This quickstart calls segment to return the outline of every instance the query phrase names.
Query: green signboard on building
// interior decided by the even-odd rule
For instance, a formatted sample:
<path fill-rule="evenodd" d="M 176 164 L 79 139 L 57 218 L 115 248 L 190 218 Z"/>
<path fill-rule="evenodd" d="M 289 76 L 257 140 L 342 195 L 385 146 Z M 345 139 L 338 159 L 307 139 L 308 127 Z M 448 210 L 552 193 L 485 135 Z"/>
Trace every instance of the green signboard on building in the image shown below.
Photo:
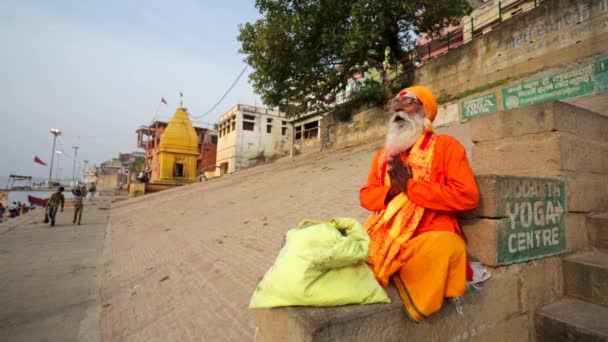
<path fill-rule="evenodd" d="M 496 209 L 499 217 L 505 217 L 501 221 L 497 238 L 497 251 L 496 260 L 498 265 L 511 264 L 567 252 L 566 235 L 566 222 L 567 204 L 566 183 L 563 179 L 547 178 L 517 177 L 504 176 L 496 184 Z"/>
<path fill-rule="evenodd" d="M 597 94 L 603 92 L 608 91 L 608 58 L 604 58 L 597 61 L 595 65 L 595 78 L 596 88 L 595 90 Z"/>
<path fill-rule="evenodd" d="M 550 100 L 562 100 L 582 96 L 587 96 L 595 93 L 595 71 L 597 63 L 593 63 L 575 68 L 564 72 L 528 81 L 524 81 L 518 85 L 502 88 L 503 108 L 508 109 Z"/>
<path fill-rule="evenodd" d="M 463 101 L 461 107 L 462 119 L 468 119 L 475 116 L 496 112 L 498 108 L 497 103 L 497 99 L 495 94 L 491 93 L 475 98 Z"/>

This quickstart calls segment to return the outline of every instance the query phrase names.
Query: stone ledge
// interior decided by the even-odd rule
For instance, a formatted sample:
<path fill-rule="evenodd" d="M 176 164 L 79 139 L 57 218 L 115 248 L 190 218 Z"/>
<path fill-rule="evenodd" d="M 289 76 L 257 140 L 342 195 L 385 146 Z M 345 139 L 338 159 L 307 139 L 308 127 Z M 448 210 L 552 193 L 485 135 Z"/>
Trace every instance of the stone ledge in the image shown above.
<path fill-rule="evenodd" d="M 543 132 L 531 135 L 508 137 L 495 140 L 476 143 L 472 148 L 471 165 L 475 173 L 482 173 L 497 172 L 516 175 L 522 172 L 535 172 L 540 177 L 556 171 L 571 171 L 601 174 L 608 173 L 608 160 L 602 156 L 608 155 L 608 145 L 601 140 L 591 140 L 587 137 L 579 137 L 568 133 L 558 132 Z"/>
<path fill-rule="evenodd" d="M 487 115 L 471 118 L 471 137 L 474 142 L 487 141 L 510 137 L 519 137 L 524 135 L 558 131 L 570 133 L 588 139 L 602 141 L 608 134 L 608 117 L 596 113 L 573 105 L 557 101 L 550 101 L 542 103 L 520 107 Z"/>
<path fill-rule="evenodd" d="M 391 286 L 386 291 L 393 302 L 389 304 L 359 305 L 351 305 L 338 307 L 289 307 L 269 309 L 254 309 L 253 312 L 258 328 L 255 341 L 288 341 L 298 342 L 353 341 L 452 341 L 465 339 L 476 336 L 482 340 L 486 337 L 495 336 L 500 340 L 509 340 L 512 331 L 517 331 L 526 337 L 532 327 L 527 317 L 544 303 L 551 302 L 561 297 L 563 293 L 561 282 L 555 279 L 561 278 L 561 263 L 559 258 L 554 257 L 535 261 L 528 263 L 490 269 L 492 276 L 483 286 L 482 290 L 469 290 L 463 298 L 463 315 L 459 314 L 453 305 L 447 304 L 438 312 L 420 323 L 416 324 L 406 315 L 396 289 Z"/>

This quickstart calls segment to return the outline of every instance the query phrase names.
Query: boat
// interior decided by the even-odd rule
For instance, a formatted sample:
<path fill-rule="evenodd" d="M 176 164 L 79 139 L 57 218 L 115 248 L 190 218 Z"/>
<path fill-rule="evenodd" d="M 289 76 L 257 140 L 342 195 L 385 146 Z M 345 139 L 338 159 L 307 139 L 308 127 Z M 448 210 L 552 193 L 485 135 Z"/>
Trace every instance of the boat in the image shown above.
<path fill-rule="evenodd" d="M 28 200 L 30 203 L 38 206 L 45 207 L 47 203 L 48 199 L 43 199 L 28 195 Z"/>

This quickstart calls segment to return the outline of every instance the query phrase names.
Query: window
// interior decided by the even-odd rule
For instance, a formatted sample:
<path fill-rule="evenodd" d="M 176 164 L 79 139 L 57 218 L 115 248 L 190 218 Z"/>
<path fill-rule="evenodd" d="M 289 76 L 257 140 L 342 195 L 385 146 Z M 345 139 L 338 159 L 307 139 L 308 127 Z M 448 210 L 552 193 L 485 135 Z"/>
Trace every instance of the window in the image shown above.
<path fill-rule="evenodd" d="M 254 130 L 254 122 L 243 121 L 243 130 L 252 131 Z"/>
<path fill-rule="evenodd" d="M 231 123 L 232 130 L 234 131 L 236 128 L 236 121 L 234 118 Z"/>
<path fill-rule="evenodd" d="M 295 138 L 296 140 L 301 139 L 302 133 L 302 126 L 297 126 L 295 129 Z"/>
<path fill-rule="evenodd" d="M 217 145 L 218 139 L 218 137 L 216 136 L 211 136 L 211 144 Z"/>
<path fill-rule="evenodd" d="M 267 127 L 266 132 L 270 134 L 272 130 L 272 126 L 271 124 L 267 124 Z"/>
<path fill-rule="evenodd" d="M 230 125 L 226 125 L 227 133 L 230 133 L 231 131 L 231 126 Z"/>
<path fill-rule="evenodd" d="M 282 127 L 282 133 L 280 133 L 284 136 L 286 135 L 287 131 L 287 127 Z"/>
<path fill-rule="evenodd" d="M 175 164 L 174 173 L 174 177 L 184 177 L 184 165 L 181 163 L 177 163 Z"/>
<path fill-rule="evenodd" d="M 304 125 L 304 139 L 308 139 L 313 138 L 318 136 L 319 130 L 319 121 L 314 121 Z"/>
<path fill-rule="evenodd" d="M 247 115 L 243 114 L 243 130 L 252 131 L 254 131 L 256 117 L 252 115 Z"/>

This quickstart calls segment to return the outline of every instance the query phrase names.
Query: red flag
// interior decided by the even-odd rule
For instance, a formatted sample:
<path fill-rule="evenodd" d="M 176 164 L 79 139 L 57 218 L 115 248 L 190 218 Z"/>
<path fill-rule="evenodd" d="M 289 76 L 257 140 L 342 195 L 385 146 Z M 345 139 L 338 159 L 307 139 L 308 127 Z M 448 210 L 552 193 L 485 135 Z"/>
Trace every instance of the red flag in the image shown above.
<path fill-rule="evenodd" d="M 46 166 L 47 164 L 42 161 L 39 157 L 35 156 L 34 161 L 35 162 L 42 165 Z"/>
<path fill-rule="evenodd" d="M 163 102 L 161 103 L 168 104 L 164 98 L 163 96 L 161 99 L 161 102 Z"/>

